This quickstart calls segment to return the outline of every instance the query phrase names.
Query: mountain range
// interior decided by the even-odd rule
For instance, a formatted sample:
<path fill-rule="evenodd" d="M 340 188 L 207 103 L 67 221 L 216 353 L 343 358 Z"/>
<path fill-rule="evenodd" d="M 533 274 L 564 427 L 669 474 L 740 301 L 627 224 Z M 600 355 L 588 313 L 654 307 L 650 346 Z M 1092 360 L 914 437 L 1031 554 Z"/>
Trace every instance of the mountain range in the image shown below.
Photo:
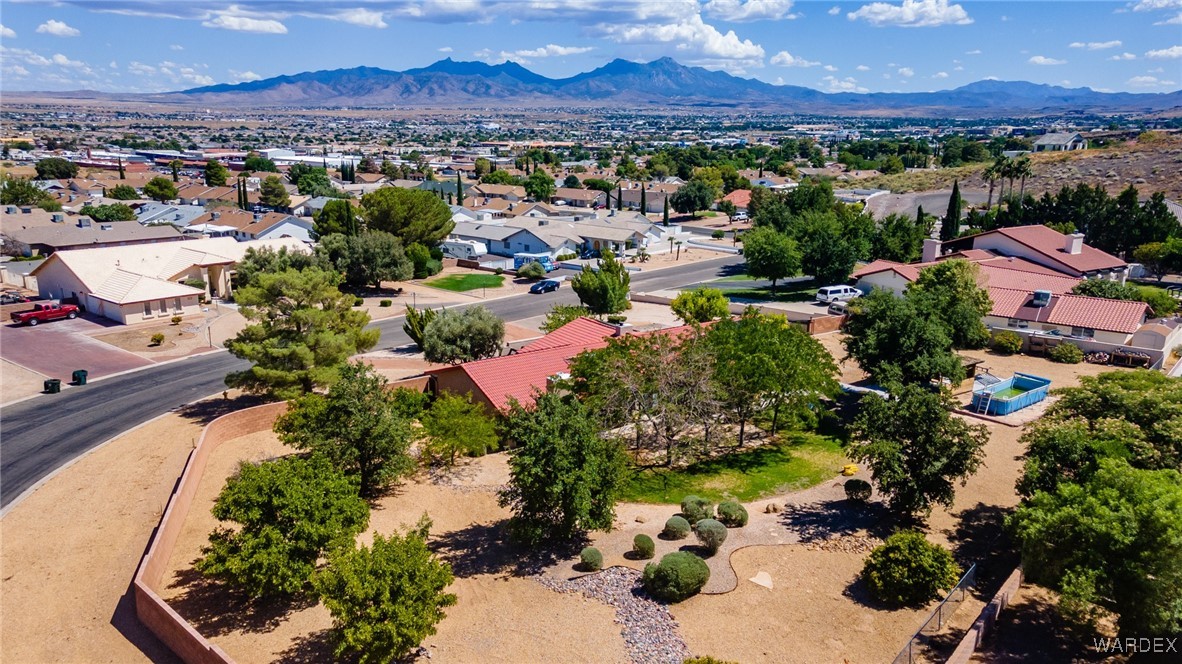
<path fill-rule="evenodd" d="M 220 84 L 151 96 L 155 100 L 219 105 L 265 107 L 472 107 L 517 106 L 550 107 L 575 106 L 755 109 L 807 113 L 986 116 L 1121 112 L 1157 112 L 1182 108 L 1182 91 L 1163 93 L 1112 93 L 1016 81 L 983 80 L 950 90 L 931 92 L 861 93 L 827 93 L 805 87 L 773 84 L 697 67 L 685 66 L 668 57 L 645 63 L 617 59 L 591 71 L 556 80 L 539 75 L 512 61 L 497 65 L 444 59 L 426 67 L 397 71 L 368 67 L 308 72 L 234 84 Z"/>

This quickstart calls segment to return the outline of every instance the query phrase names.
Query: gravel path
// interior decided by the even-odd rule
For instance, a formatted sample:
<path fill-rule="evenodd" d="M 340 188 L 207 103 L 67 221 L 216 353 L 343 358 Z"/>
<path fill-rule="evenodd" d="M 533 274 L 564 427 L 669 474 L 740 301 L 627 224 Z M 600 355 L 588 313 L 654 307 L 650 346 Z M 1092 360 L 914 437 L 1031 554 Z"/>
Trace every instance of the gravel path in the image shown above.
<path fill-rule="evenodd" d="M 581 592 L 585 596 L 606 603 L 616 609 L 616 622 L 621 625 L 621 631 L 632 660 L 635 664 L 680 664 L 692 655 L 678 631 L 678 625 L 666 607 L 639 593 L 640 572 L 622 567 L 613 567 L 598 573 L 585 575 L 571 580 L 560 580 L 544 576 L 535 577 L 540 584 L 556 592 L 569 593 Z"/>

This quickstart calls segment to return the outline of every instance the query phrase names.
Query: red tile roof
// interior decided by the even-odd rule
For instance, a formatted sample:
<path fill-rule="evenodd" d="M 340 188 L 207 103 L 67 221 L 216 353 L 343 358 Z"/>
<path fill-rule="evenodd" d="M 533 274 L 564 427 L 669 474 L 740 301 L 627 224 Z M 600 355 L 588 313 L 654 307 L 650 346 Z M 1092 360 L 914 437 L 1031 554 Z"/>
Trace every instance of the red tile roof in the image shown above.
<path fill-rule="evenodd" d="M 1124 301 L 1074 295 L 1062 295 L 1054 305 L 1046 321 L 1054 324 L 1090 328 L 1100 330 L 1128 333 L 1133 333 L 1140 327 L 1151 310 L 1145 302 Z"/>
<path fill-rule="evenodd" d="M 1066 236 L 1044 225 L 1032 225 L 997 229 L 980 234 L 976 237 L 996 233 L 1007 237 L 1028 247 L 1038 253 L 1072 270 L 1082 273 L 1108 269 L 1122 268 L 1127 264 L 1121 259 L 1083 243 L 1080 254 L 1069 254 L 1063 250 Z"/>
<path fill-rule="evenodd" d="M 739 209 L 745 209 L 750 205 L 752 191 L 743 189 L 737 189 L 726 195 L 722 200 L 730 201 L 732 203 Z"/>
<path fill-rule="evenodd" d="M 616 332 L 617 327 L 586 317 L 580 317 L 568 323 L 548 334 L 518 349 L 517 354 L 563 346 L 580 345 L 595 343 L 601 341 L 606 337 L 611 336 Z"/>

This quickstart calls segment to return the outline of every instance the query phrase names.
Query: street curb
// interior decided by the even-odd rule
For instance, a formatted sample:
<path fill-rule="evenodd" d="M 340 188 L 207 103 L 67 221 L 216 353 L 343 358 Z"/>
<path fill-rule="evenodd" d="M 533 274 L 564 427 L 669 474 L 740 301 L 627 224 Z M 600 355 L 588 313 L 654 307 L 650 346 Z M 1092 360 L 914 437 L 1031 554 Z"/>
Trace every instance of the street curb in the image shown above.
<path fill-rule="evenodd" d="M 63 472 L 82 460 L 113 442 L 146 426 L 169 415 L 174 414 L 176 410 L 184 406 L 216 397 L 221 393 L 214 393 L 191 401 L 169 410 L 119 433 L 78 455 L 52 471 L 26 489 L 9 503 L 0 509 L 0 519 L 4 518 L 8 513 L 45 484 Z"/>

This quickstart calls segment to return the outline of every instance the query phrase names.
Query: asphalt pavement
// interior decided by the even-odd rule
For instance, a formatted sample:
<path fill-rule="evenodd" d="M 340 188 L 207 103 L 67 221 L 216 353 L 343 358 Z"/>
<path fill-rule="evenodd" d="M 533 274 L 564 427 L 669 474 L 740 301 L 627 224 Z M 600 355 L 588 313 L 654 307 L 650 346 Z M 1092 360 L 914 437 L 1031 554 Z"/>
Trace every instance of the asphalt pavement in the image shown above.
<path fill-rule="evenodd" d="M 0 408 L 0 509 L 5 508 L 30 487 L 87 451 L 133 427 L 183 405 L 223 391 L 225 374 L 246 368 L 248 363 L 222 351 L 149 367 L 66 390 L 57 395 L 43 395 Z M 730 273 L 743 259 L 734 255 L 632 275 L 632 291 L 674 289 Z M 457 308 L 482 304 L 505 320 L 512 321 L 545 314 L 556 303 L 577 304 L 577 297 L 568 284 L 554 292 L 540 295 L 523 294 L 484 302 L 477 301 Z M 403 317 L 380 320 L 373 325 L 382 331 L 377 349 L 397 347 L 411 343 L 402 328 Z"/>

